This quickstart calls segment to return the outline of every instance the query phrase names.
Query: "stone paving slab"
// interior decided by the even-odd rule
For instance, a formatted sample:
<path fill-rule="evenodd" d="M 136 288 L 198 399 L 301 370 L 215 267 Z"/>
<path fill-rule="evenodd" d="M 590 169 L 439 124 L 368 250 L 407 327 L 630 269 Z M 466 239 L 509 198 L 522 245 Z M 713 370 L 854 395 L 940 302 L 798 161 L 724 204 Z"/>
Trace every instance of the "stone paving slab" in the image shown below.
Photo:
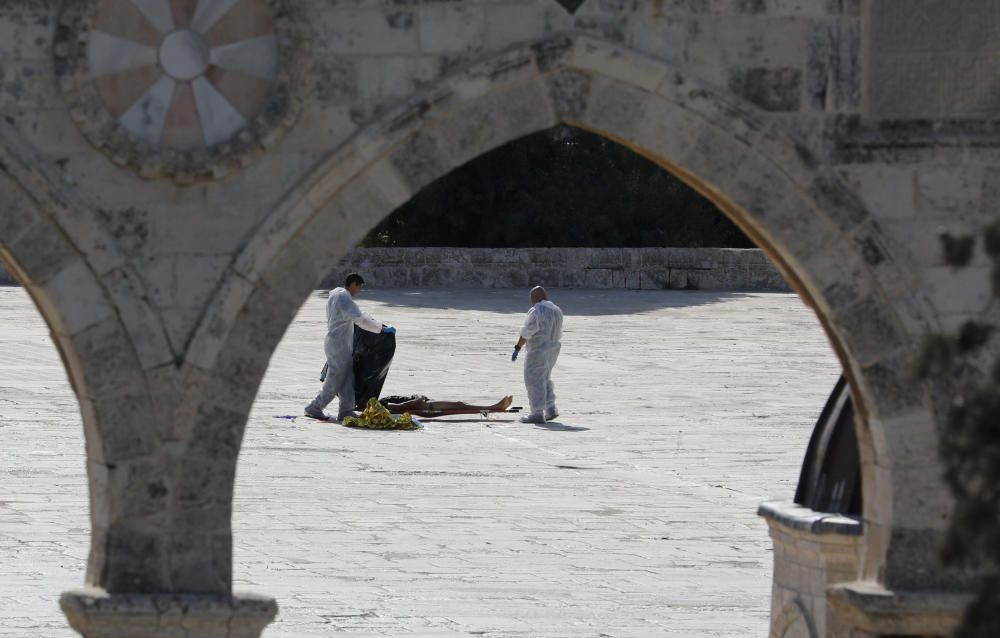
<path fill-rule="evenodd" d="M 791 497 L 811 427 L 840 369 L 814 315 L 794 295 L 761 293 L 552 290 L 567 316 L 563 352 L 554 376 L 562 417 L 544 427 L 519 424 L 510 416 L 438 418 L 417 432 L 363 432 L 300 418 L 290 420 L 317 391 L 322 358 L 323 298 L 309 298 L 275 354 L 250 418 L 237 477 L 234 523 L 237 589 L 276 596 L 282 609 L 265 637 L 362 636 L 759 636 L 767 634 L 772 559 L 766 525 L 753 514 L 760 500 Z M 44 325 L 21 289 L 0 287 L 0 435 L 4 439 L 0 468 L 0 636 L 63 638 L 73 636 L 57 608 L 58 594 L 82 583 L 88 538 L 82 433 L 76 404 Z M 397 353 L 384 392 L 490 403 L 506 393 L 525 405 L 521 366 L 508 360 L 527 301 L 527 291 L 372 291 L 358 298 L 363 308 L 399 329 Z"/>

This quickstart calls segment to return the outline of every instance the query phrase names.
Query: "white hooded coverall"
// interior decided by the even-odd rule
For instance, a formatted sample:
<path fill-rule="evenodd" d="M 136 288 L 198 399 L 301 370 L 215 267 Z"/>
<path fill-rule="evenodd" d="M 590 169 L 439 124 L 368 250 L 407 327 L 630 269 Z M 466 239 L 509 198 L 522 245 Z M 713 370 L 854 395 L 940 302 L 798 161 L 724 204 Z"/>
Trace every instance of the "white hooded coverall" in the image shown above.
<path fill-rule="evenodd" d="M 524 364 L 524 379 L 529 401 L 530 415 L 541 415 L 545 411 L 556 412 L 554 386 L 551 377 L 551 371 L 560 353 L 563 314 L 560 308 L 548 300 L 542 300 L 532 306 L 521 329 L 520 336 L 526 339 L 526 354 Z"/>
<path fill-rule="evenodd" d="M 353 299 L 349 291 L 339 286 L 330 292 L 327 307 L 328 330 L 324 348 L 329 368 L 321 391 L 308 407 L 321 412 L 335 397 L 339 397 L 338 420 L 351 413 L 355 406 L 355 384 L 353 366 L 354 325 L 373 333 L 381 332 L 383 324 L 366 313 L 363 313 Z"/>

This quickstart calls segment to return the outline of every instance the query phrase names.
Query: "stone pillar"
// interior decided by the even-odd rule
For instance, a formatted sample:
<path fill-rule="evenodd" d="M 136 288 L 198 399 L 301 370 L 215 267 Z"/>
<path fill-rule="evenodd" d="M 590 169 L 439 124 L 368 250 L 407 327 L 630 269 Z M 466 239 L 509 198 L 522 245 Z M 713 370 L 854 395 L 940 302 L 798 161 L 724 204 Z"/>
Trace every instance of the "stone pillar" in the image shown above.
<path fill-rule="evenodd" d="M 973 595 L 946 591 L 912 591 L 888 590 L 878 583 L 858 580 L 860 558 L 863 547 L 862 522 L 842 515 L 820 513 L 794 503 L 782 502 L 764 502 L 757 512 L 767 520 L 774 546 L 774 566 L 770 638 L 871 638 L 906 635 L 916 638 L 934 638 L 954 635 L 965 609 Z"/>
<path fill-rule="evenodd" d="M 232 594 L 231 502 L 237 455 L 247 415 L 277 336 L 252 365 L 233 348 L 225 362 L 225 371 L 203 370 L 178 364 L 133 272 L 121 267 L 100 276 L 67 239 L 75 233 L 59 229 L 0 169 L 0 258 L 31 296 L 46 319 L 80 405 L 85 438 L 90 501 L 91 542 L 85 590 L 66 592 L 60 603 L 73 628 L 87 638 L 256 638 L 277 612 L 273 599 Z M 255 342 L 240 335 L 250 351 L 256 352 Z M 109 247 L 112 240 L 98 236 L 96 240 Z M 6 168 L 14 163 L 1 157 Z"/>
<path fill-rule="evenodd" d="M 209 407 L 191 395 L 175 396 L 169 392 L 170 383 L 155 384 L 130 371 L 157 395 L 135 400 L 136 414 L 119 414 L 122 402 L 114 392 L 86 392 L 87 383 L 78 382 L 88 435 L 88 474 L 90 485 L 92 534 L 85 589 L 65 592 L 60 604 L 71 626 L 86 638 L 257 638 L 276 614 L 277 606 L 272 598 L 232 593 L 231 501 L 236 459 L 245 418 L 245 411 Z M 170 426 L 172 440 L 161 432 L 157 433 L 151 424 Z M 164 398 L 175 397 L 175 411 L 162 408 Z M 107 371 L 111 378 L 126 384 L 118 372 Z M 184 417 L 187 410 L 196 408 L 196 415 Z M 197 387 L 212 388 L 210 383 L 197 383 Z M 87 362 L 101 361 L 91 355 Z M 128 361 L 124 356 L 110 361 Z"/>
<path fill-rule="evenodd" d="M 71 626 L 85 638 L 176 638 L 182 636 L 195 638 L 259 638 L 265 626 L 276 616 L 277 606 L 274 599 L 249 595 L 228 596 L 167 594 L 109 594 L 99 588 L 68 591 L 61 596 L 60 605 Z"/>
<path fill-rule="evenodd" d="M 828 623 L 826 607 L 826 590 L 831 584 L 857 579 L 862 537 L 862 525 L 859 520 L 841 515 L 820 513 L 794 503 L 784 502 L 764 502 L 757 512 L 767 520 L 774 546 L 774 568 L 771 613 L 771 638 L 819 638 L 828 635 Z"/>

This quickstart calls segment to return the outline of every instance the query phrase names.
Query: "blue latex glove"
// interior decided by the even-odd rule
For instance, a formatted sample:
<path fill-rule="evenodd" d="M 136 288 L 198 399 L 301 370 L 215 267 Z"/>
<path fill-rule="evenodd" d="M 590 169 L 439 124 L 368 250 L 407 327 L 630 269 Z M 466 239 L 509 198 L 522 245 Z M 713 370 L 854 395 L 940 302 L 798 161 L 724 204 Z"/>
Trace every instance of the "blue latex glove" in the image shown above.
<path fill-rule="evenodd" d="M 520 348 L 515 346 L 511 356 L 511 361 L 513 362 L 517 360 L 520 350 Z"/>
<path fill-rule="evenodd" d="M 384 326 L 382 329 L 382 333 L 389 334 L 396 334 L 396 328 L 391 326 Z"/>

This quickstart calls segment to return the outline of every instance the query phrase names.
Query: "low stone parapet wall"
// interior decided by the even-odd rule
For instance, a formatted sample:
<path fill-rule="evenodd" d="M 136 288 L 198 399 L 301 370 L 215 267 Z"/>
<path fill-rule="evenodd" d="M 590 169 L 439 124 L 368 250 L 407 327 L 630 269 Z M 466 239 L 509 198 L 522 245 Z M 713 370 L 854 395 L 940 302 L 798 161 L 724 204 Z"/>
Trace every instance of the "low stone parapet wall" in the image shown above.
<path fill-rule="evenodd" d="M 430 287 L 518 288 L 538 284 L 554 287 L 611 289 L 615 288 L 777 291 L 786 292 L 791 290 L 778 270 L 759 249 L 692 248 L 360 248 L 354 249 L 324 282 L 323 287 L 342 285 L 344 277 L 351 272 L 359 272 L 371 286 L 390 288 Z"/>
<path fill-rule="evenodd" d="M 775 291 L 786 292 L 790 289 L 777 269 L 759 249 L 697 248 L 434 248 L 355 248 L 323 282 L 322 287 L 331 288 L 341 284 L 349 272 L 360 272 L 373 287 L 392 288 L 460 288 L 518 288 L 538 284 L 554 287 L 610 289 L 617 288 Z M 0 264 L 0 285 L 18 285 L 15 281 Z"/>
<path fill-rule="evenodd" d="M 858 579 L 863 527 L 861 520 L 843 515 L 817 512 L 794 503 L 773 501 L 760 504 L 758 514 L 767 520 L 773 544 L 774 567 L 772 584 L 771 625 L 770 636 L 780 638 L 827 637 L 828 616 L 826 592 L 831 585 Z"/>

